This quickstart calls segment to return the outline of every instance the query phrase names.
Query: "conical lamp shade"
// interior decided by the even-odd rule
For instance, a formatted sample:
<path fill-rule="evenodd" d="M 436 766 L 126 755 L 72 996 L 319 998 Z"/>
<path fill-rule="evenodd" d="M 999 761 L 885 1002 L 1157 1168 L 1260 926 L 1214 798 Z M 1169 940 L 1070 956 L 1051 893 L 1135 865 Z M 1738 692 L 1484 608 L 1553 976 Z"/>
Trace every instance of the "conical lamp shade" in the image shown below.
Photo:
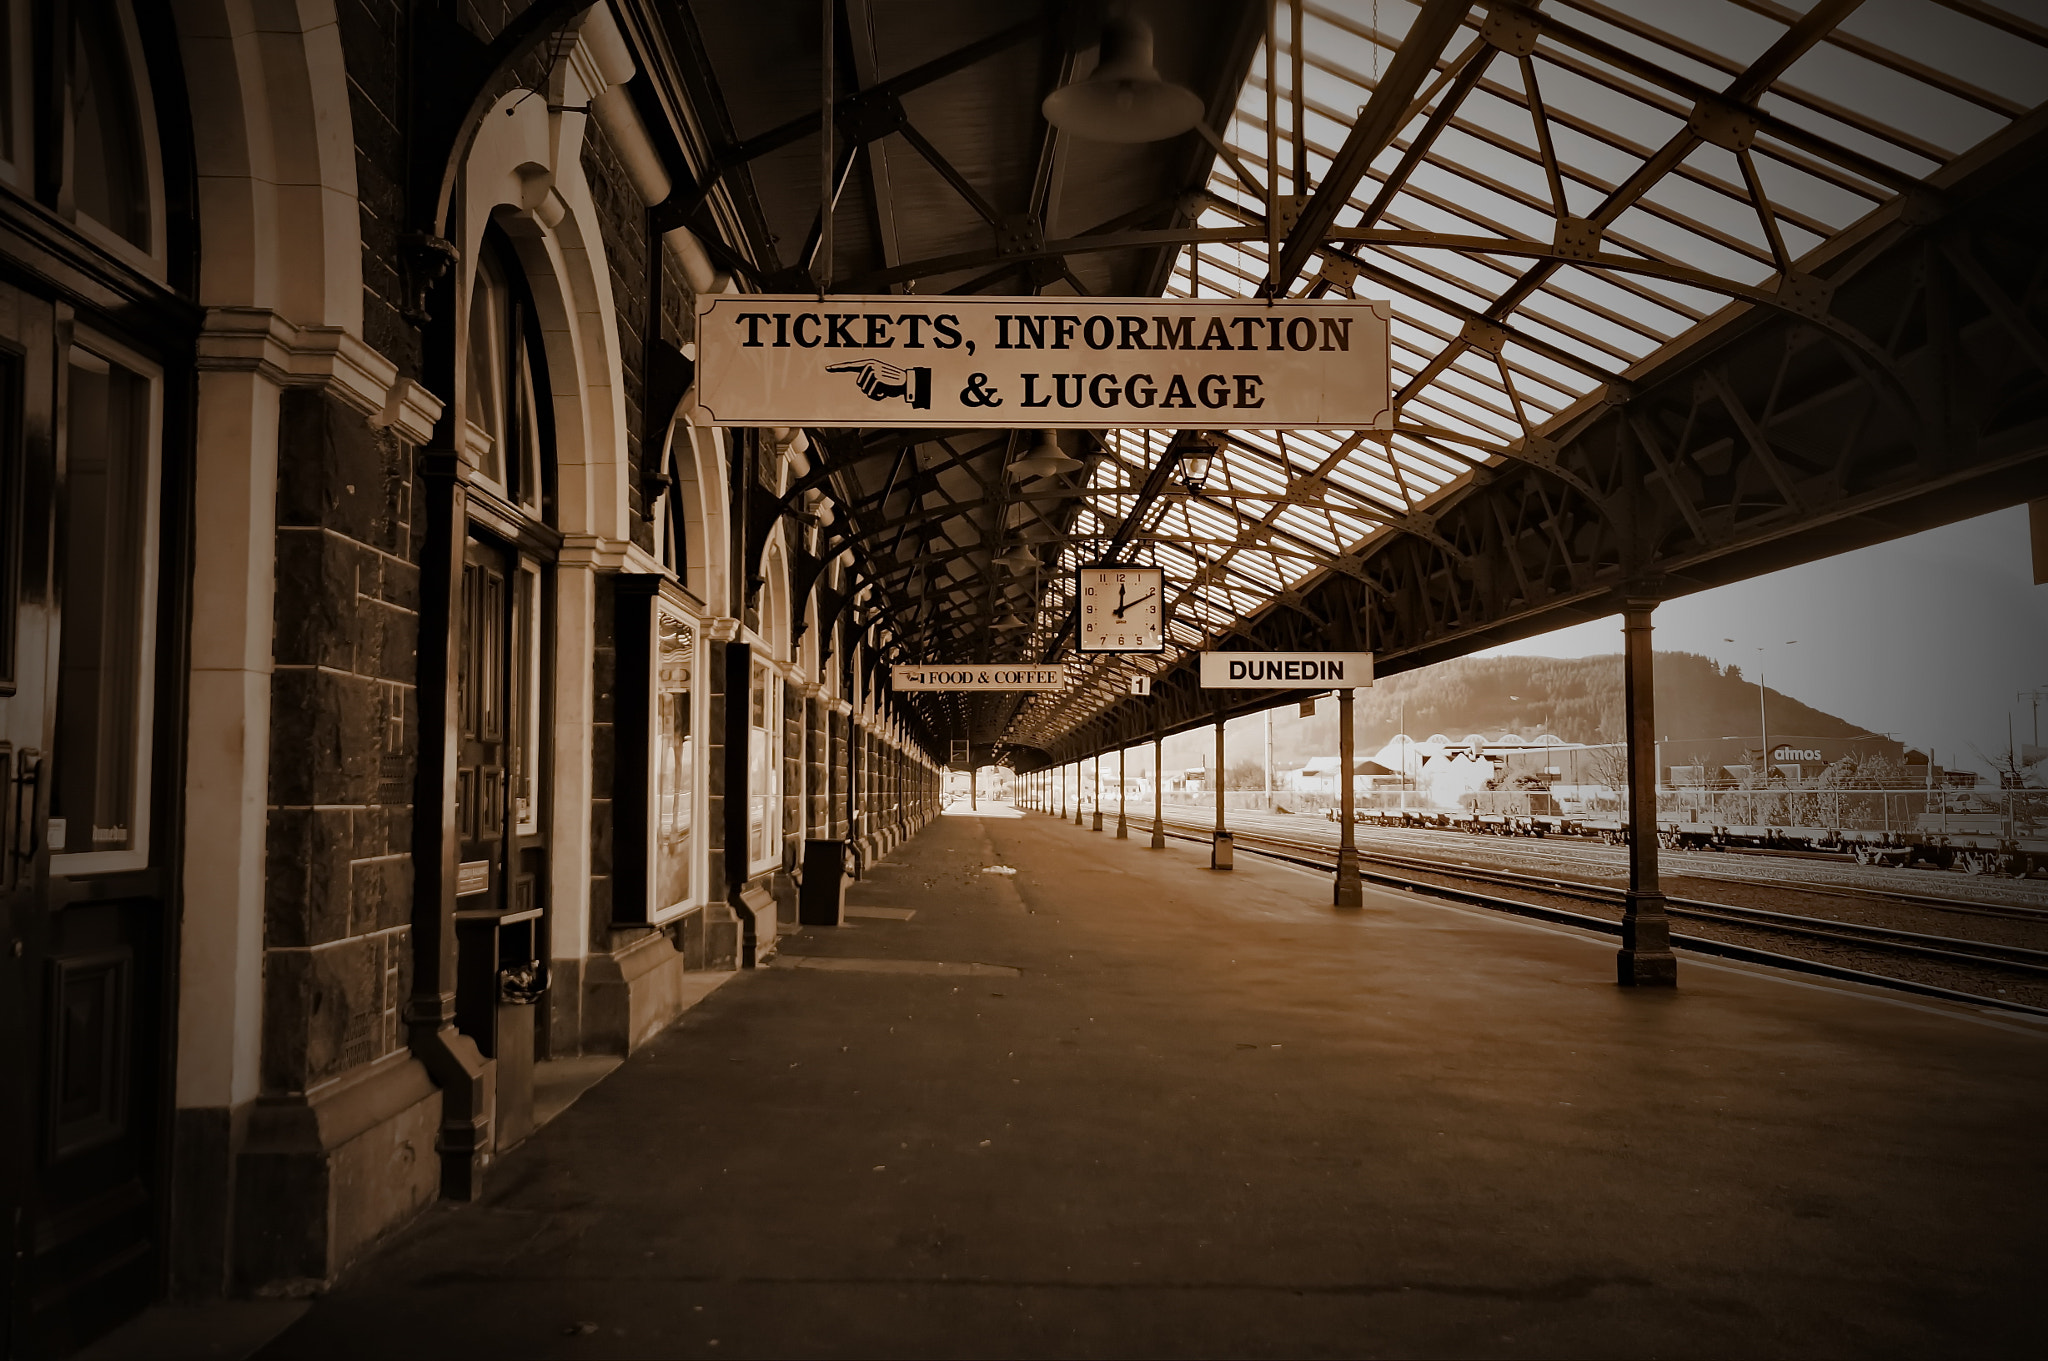
<path fill-rule="evenodd" d="M 1019 572 L 1029 570 L 1037 565 L 1037 558 L 1029 549 L 1020 544 L 1014 546 L 1007 552 L 993 559 L 994 563 Z"/>
<path fill-rule="evenodd" d="M 1098 65 L 1088 78 L 1065 86 L 1046 97 L 1041 108 L 1049 123 L 1080 138 L 1115 143 L 1146 143 L 1173 137 L 1192 129 L 1204 114 L 1202 102 L 1191 90 L 1165 82 L 1153 66 L 1153 36 L 1149 27 L 1137 18 L 1117 17 L 1105 22 Z"/>
<path fill-rule="evenodd" d="M 1039 443 L 1025 456 L 1010 465 L 1009 472 L 1013 478 L 1022 479 L 1063 475 L 1081 470 L 1085 464 L 1064 454 L 1058 446 L 1055 432 L 1042 430 Z"/>

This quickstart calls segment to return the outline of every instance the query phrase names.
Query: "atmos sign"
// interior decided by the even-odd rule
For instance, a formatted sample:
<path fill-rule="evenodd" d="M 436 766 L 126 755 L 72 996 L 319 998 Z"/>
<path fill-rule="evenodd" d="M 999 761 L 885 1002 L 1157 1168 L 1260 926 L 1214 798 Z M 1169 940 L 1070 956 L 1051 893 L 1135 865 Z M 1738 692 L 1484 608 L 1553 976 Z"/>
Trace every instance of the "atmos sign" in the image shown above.
<path fill-rule="evenodd" d="M 1388 302 L 1285 299 L 1274 303 L 976 297 L 702 295 L 696 317 L 697 373 L 694 420 L 715 425 L 860 427 L 1388 428 L 1391 424 Z"/>
<path fill-rule="evenodd" d="M 892 688 L 898 691 L 1026 691 L 1063 689 L 1068 682 L 1065 664 L 1004 663 L 1000 664 L 965 664 L 895 665 L 892 669 Z"/>
<path fill-rule="evenodd" d="M 1206 652 L 1201 654 L 1201 684 L 1203 688 L 1289 689 L 1295 688 L 1320 690 L 1371 687 L 1373 676 L 1373 654 L 1368 652 L 1346 653 L 1314 652 L 1286 653 Z"/>

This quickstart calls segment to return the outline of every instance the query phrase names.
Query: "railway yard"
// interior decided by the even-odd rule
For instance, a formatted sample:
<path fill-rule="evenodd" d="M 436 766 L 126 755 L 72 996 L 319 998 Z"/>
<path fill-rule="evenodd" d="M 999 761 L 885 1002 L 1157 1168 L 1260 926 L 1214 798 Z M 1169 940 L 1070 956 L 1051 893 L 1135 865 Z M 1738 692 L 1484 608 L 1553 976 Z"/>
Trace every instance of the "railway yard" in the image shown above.
<path fill-rule="evenodd" d="M 1991 1006 L 2048 1020 L 2048 878 L 1996 878 L 1935 870 L 1858 865 L 1846 859 L 1736 851 L 1663 851 L 1660 860 L 1676 944 L 1686 949 Z M 1363 874 L 1369 882 L 1448 897 L 1460 902 L 1602 930 L 1619 929 L 1628 849 L 1591 838 L 1500 838 L 1455 831 L 1361 825 L 1356 830 Z M 1230 810 L 1228 823 L 1238 850 L 1314 868 L 1332 868 L 1341 828 L 1326 818 Z M 1213 825 L 1183 808 L 1171 811 L 1165 828 L 1170 836 L 1207 841 Z M 1131 822 L 1134 837 L 1150 826 L 1149 809 Z"/>

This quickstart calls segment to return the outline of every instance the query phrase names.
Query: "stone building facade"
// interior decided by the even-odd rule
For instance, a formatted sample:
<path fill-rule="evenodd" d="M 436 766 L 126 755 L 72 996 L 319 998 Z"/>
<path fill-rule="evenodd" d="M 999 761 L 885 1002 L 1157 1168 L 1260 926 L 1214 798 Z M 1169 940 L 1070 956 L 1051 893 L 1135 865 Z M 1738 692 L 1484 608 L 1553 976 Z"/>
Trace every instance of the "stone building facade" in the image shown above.
<path fill-rule="evenodd" d="M 436 1199 L 477 1196 L 496 1157 L 530 1132 L 535 1064 L 579 1054 L 626 1054 L 667 1025 L 714 973 L 753 966 L 800 911 L 833 911 L 840 873 L 912 832 L 937 809 L 936 755 L 877 684 L 858 607 L 818 615 L 844 568 L 815 562 L 819 454 L 801 431 L 708 429 L 688 423 L 695 298 L 739 287 L 719 266 L 720 191 L 683 227 L 664 208 L 705 161 L 647 5 L 503 0 L 5 0 L 6 107 L 0 127 L 0 773 L 0 899 L 12 948 L 0 958 L 0 1156 L 13 1249 L 1 1265 L 9 1354 L 63 1353 L 152 1299 L 314 1292 Z"/>

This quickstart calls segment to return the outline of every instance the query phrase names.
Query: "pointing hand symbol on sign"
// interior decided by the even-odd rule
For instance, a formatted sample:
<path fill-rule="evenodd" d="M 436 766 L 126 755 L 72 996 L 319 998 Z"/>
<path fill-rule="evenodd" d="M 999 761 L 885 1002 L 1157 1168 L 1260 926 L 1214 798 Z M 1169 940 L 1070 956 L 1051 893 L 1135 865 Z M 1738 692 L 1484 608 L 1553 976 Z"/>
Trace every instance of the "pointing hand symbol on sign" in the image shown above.
<path fill-rule="evenodd" d="M 906 370 L 876 358 L 828 365 L 825 372 L 853 374 L 858 388 L 872 400 L 878 402 L 900 397 L 913 408 L 924 409 L 929 407 L 929 368 L 917 367 Z"/>

